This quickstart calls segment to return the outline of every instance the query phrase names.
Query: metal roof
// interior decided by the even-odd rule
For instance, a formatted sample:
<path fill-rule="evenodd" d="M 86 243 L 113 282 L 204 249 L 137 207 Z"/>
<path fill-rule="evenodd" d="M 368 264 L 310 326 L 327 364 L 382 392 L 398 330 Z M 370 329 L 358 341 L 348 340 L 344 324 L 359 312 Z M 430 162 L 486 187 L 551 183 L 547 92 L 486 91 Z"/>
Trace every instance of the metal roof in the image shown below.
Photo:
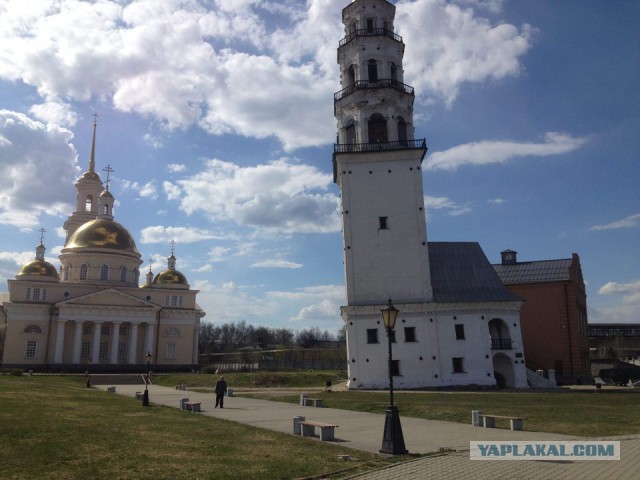
<path fill-rule="evenodd" d="M 441 302 L 521 301 L 521 298 L 507 290 L 477 242 L 429 242 L 429 253 L 431 277 L 431 281 L 435 302 Z"/>
<path fill-rule="evenodd" d="M 565 281 L 569 280 L 569 269 L 573 259 L 568 259 L 550 260 L 526 262 L 520 262 L 513 264 L 494 264 L 493 267 L 499 276 L 503 283 L 507 285 L 512 284 L 541 283 L 548 282 Z"/>

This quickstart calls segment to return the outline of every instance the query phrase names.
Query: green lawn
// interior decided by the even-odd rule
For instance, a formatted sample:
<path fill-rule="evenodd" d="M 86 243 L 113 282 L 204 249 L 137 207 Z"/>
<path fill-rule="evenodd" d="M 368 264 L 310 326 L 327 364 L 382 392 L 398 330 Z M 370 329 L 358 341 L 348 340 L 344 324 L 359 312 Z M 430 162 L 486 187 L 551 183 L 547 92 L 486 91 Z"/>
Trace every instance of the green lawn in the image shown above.
<path fill-rule="evenodd" d="M 281 479 L 308 477 L 349 469 L 351 474 L 363 469 L 377 468 L 397 459 L 384 460 L 376 456 L 309 439 L 264 430 L 205 416 L 188 414 L 177 409 L 160 406 L 145 408 L 135 399 L 86 388 L 84 377 L 15 376 L 0 376 L 0 450 L 2 454 L 1 478 L 6 479 L 214 479 L 238 479 L 242 478 Z M 358 458 L 350 463 L 338 458 L 339 453 Z"/>

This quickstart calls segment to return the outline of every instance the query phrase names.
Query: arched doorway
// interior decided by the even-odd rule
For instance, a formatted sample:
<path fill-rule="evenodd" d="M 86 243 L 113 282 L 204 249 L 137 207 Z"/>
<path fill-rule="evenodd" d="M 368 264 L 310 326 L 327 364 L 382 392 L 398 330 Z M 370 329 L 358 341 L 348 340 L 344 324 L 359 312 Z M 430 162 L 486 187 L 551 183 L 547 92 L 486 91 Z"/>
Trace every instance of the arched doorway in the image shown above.
<path fill-rule="evenodd" d="M 515 374 L 512 361 L 505 353 L 496 353 L 493 358 L 493 362 L 494 376 L 496 379 L 497 386 L 500 388 L 515 388 L 516 384 L 515 378 Z"/>
<path fill-rule="evenodd" d="M 494 318 L 488 323 L 491 342 L 491 348 L 501 350 L 512 350 L 512 345 L 510 335 L 510 331 L 505 321 L 499 318 Z"/>
<path fill-rule="evenodd" d="M 385 118 L 379 113 L 374 113 L 368 121 L 368 139 L 369 143 L 380 143 L 388 141 L 387 122 Z"/>

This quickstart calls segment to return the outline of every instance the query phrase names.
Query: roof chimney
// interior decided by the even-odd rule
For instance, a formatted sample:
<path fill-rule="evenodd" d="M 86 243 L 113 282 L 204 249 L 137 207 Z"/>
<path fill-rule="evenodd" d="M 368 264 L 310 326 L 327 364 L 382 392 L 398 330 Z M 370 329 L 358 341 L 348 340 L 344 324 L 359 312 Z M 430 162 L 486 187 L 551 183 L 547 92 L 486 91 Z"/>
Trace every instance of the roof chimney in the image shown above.
<path fill-rule="evenodd" d="M 517 252 L 513 250 L 508 249 L 501 252 L 502 264 L 503 265 L 513 265 L 517 264 Z"/>

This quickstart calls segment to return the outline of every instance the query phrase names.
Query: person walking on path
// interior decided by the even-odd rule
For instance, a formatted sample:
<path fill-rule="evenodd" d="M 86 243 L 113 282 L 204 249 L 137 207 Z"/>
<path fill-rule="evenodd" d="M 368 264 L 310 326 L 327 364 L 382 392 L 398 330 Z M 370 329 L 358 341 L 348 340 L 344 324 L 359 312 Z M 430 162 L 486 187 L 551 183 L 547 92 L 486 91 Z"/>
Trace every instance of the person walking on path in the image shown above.
<path fill-rule="evenodd" d="M 221 376 L 219 380 L 216 383 L 215 388 L 216 400 L 214 409 L 218 407 L 223 408 L 224 396 L 227 391 L 227 384 L 224 379 L 224 376 Z"/>

